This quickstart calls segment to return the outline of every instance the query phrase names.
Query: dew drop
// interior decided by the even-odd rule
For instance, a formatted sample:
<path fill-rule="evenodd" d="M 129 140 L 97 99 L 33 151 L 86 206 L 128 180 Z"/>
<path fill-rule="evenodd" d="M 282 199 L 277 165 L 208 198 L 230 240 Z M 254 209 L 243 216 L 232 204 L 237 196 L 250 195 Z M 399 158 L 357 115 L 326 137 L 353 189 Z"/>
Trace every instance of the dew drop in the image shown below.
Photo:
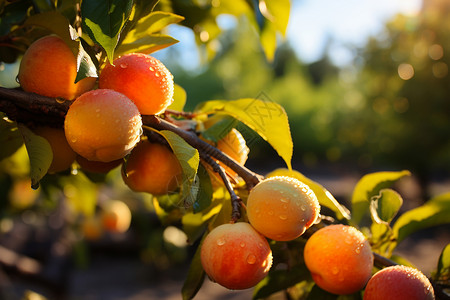
<path fill-rule="evenodd" d="M 273 214 L 274 216 L 274 212 L 273 211 L 269 211 L 268 214 L 272 216 Z"/>
<path fill-rule="evenodd" d="M 31 187 L 33 190 L 37 190 L 38 189 L 40 185 L 38 181 L 37 183 L 32 184 Z"/>
<path fill-rule="evenodd" d="M 66 100 L 63 98 L 56 98 L 56 102 L 60 104 L 64 103 Z"/>
<path fill-rule="evenodd" d="M 160 77 L 160 75 L 157 71 L 155 74 L 156 77 Z"/>
<path fill-rule="evenodd" d="M 282 220 L 287 220 L 287 216 L 285 215 L 281 215 L 278 217 Z"/>
<path fill-rule="evenodd" d="M 281 198 L 280 201 L 284 203 L 288 203 L 289 201 L 289 200 L 285 198 Z"/>
<path fill-rule="evenodd" d="M 346 237 L 345 239 L 345 243 L 348 244 L 352 244 L 352 239 L 350 237 Z"/>
<path fill-rule="evenodd" d="M 358 254 L 360 254 L 361 251 L 359 247 L 357 248 L 356 248 L 355 252 Z"/>
<path fill-rule="evenodd" d="M 248 264 L 255 264 L 256 262 L 256 256 L 252 254 L 250 254 L 248 255 L 246 260 Z"/>
<path fill-rule="evenodd" d="M 121 63 L 120 66 L 122 68 L 127 68 L 127 64 L 123 63 Z"/>
<path fill-rule="evenodd" d="M 20 84 L 19 76 L 18 75 L 15 77 L 15 81 L 19 84 Z"/>
<path fill-rule="evenodd" d="M 217 241 L 217 245 L 220 246 L 224 245 L 225 244 L 225 240 L 223 239 L 218 239 Z"/>
<path fill-rule="evenodd" d="M 154 70 L 154 68 L 153 67 L 149 67 L 149 70 L 153 72 Z"/>
<path fill-rule="evenodd" d="M 306 207 L 303 205 L 300 207 L 302 211 L 306 211 Z"/>
<path fill-rule="evenodd" d="M 77 141 L 77 139 L 76 138 L 72 138 L 71 141 L 72 143 L 76 143 Z"/>
<path fill-rule="evenodd" d="M 247 245 L 243 242 L 241 242 L 240 245 L 241 248 L 243 248 Z"/>
<path fill-rule="evenodd" d="M 337 275 L 339 273 L 339 269 L 337 267 L 333 267 L 331 270 L 331 271 L 333 275 Z"/>

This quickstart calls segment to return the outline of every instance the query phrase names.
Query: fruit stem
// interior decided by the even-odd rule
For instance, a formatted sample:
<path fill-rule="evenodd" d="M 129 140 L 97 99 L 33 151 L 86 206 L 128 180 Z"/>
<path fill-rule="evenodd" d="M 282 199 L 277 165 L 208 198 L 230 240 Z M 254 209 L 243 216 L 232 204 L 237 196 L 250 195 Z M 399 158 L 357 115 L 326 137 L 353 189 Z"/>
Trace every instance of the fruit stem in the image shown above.
<path fill-rule="evenodd" d="M 203 160 L 213 168 L 213 171 L 219 174 L 226 188 L 230 195 L 231 199 L 232 210 L 231 217 L 231 223 L 237 222 L 241 217 L 241 213 L 240 209 L 243 204 L 241 198 L 235 193 L 231 183 L 224 169 L 213 159 L 208 154 L 200 152 L 200 155 Z"/>

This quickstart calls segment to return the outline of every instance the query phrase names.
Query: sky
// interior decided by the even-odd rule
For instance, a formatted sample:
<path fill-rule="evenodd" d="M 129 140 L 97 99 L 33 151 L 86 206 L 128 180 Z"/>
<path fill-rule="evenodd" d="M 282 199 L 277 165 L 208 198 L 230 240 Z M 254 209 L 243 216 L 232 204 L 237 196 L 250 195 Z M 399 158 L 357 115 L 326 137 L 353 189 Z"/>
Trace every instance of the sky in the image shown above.
<path fill-rule="evenodd" d="M 369 36 L 380 34 L 385 23 L 394 16 L 399 13 L 409 14 L 417 12 L 421 6 L 422 0 L 291 0 L 291 14 L 287 31 L 287 40 L 292 46 L 301 60 L 306 63 L 314 62 L 322 56 L 326 42 L 331 37 L 333 41 L 330 58 L 337 65 L 344 65 L 352 60 L 352 53 L 344 45 L 348 44 L 362 46 Z M 176 25 L 170 34 L 181 42 L 170 47 L 181 49 L 180 54 L 187 69 L 195 69 L 199 64 L 198 54 L 195 49 L 195 43 L 192 31 Z M 236 23 L 231 18 L 223 17 L 218 20 L 220 26 L 226 29 Z M 164 62 L 165 49 L 154 54 Z"/>
<path fill-rule="evenodd" d="M 421 0 L 293 0 L 291 10 L 291 15 L 288 26 L 287 35 L 287 39 L 302 60 L 307 63 L 312 62 L 320 58 L 327 40 L 330 38 L 334 41 L 331 53 L 331 59 L 337 64 L 345 64 L 351 58 L 351 54 L 342 46 L 348 44 L 362 46 L 369 36 L 380 34 L 383 28 L 383 24 L 394 16 L 399 13 L 410 14 L 417 12 L 421 6 Z"/>

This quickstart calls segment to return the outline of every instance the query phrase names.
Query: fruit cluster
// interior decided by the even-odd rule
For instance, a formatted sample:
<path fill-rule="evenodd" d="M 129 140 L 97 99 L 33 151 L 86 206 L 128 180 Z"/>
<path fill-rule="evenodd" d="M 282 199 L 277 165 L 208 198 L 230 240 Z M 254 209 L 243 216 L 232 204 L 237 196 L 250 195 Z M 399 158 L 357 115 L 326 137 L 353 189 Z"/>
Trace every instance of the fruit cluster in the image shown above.
<path fill-rule="evenodd" d="M 87 77 L 76 82 L 77 62 L 70 48 L 58 36 L 47 36 L 38 40 L 29 47 L 22 59 L 18 76 L 22 88 L 26 91 L 50 97 L 61 98 L 72 101 L 65 118 L 64 128 L 35 127 L 34 132 L 48 140 L 53 152 L 53 160 L 48 172 L 52 173 L 67 170 L 76 161 L 80 168 L 88 172 L 106 172 L 122 164 L 123 181 L 134 191 L 162 195 L 178 189 L 182 180 L 182 168 L 178 159 L 168 146 L 158 143 L 154 143 L 142 135 L 142 115 L 155 115 L 163 113 L 173 100 L 174 84 L 172 75 L 160 61 L 148 55 L 137 53 L 127 54 L 106 65 L 101 71 L 98 79 Z M 249 191 L 244 207 L 248 221 L 235 221 L 217 226 L 208 233 L 201 244 L 200 256 L 203 269 L 212 280 L 229 289 L 246 289 L 254 286 L 266 276 L 272 267 L 273 257 L 269 240 L 283 242 L 291 241 L 300 237 L 318 221 L 321 207 L 315 194 L 311 188 L 297 179 L 286 176 L 275 176 L 262 180 Z M 364 290 L 364 299 L 434 299 L 433 289 L 427 278 L 415 269 L 397 266 L 383 269 L 374 274 L 374 257 L 370 244 L 362 232 L 353 226 L 337 224 L 323 227 L 309 237 L 304 248 L 304 261 L 316 285 L 332 294 L 345 295 Z M 82 230 L 87 238 L 95 238 L 104 230 L 115 232 L 124 232 L 130 227 L 131 211 L 122 201 L 111 201 L 103 210 L 101 220 L 89 219 Z M 248 149 L 241 134 L 234 127 L 214 145 L 242 166 L 247 161 Z M 217 186 L 225 182 L 209 169 L 213 185 Z M 221 169 L 231 177 L 236 177 L 236 172 L 219 162 Z M 125 155 L 127 159 L 123 165 Z"/>
<path fill-rule="evenodd" d="M 77 70 L 77 61 L 69 46 L 60 38 L 54 35 L 41 38 L 31 44 L 22 58 L 19 70 L 18 79 L 21 86 L 25 91 L 51 97 L 64 99 L 72 102 L 65 117 L 64 128 L 36 127 L 34 132 L 48 140 L 53 153 L 53 160 L 47 172 L 54 173 L 66 170 L 76 161 L 82 170 L 89 172 L 105 173 L 121 164 L 125 156 L 129 154 L 129 159 L 123 173 L 124 181 L 131 189 L 156 194 L 164 194 L 177 188 L 181 178 L 181 167 L 173 152 L 166 146 L 151 143 L 142 136 L 142 115 L 160 114 L 172 103 L 174 86 L 173 77 L 168 69 L 157 59 L 140 53 L 131 53 L 118 58 L 104 67 L 100 73 L 97 86 L 97 78 L 87 77 L 76 82 Z"/>

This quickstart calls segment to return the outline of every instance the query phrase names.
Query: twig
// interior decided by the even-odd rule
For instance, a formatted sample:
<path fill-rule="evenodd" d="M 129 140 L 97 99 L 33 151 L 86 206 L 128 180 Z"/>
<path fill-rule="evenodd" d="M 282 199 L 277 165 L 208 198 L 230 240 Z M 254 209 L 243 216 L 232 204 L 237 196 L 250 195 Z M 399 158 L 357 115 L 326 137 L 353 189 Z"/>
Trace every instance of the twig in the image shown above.
<path fill-rule="evenodd" d="M 200 155 L 203 160 L 212 167 L 214 172 L 218 173 L 224 183 L 226 188 L 230 195 L 231 199 L 232 211 L 231 218 L 231 222 L 234 223 L 241 218 L 241 213 L 240 209 L 243 204 L 241 198 L 235 193 L 231 183 L 229 179 L 226 174 L 225 170 L 213 159 L 207 154 L 200 152 Z"/>

